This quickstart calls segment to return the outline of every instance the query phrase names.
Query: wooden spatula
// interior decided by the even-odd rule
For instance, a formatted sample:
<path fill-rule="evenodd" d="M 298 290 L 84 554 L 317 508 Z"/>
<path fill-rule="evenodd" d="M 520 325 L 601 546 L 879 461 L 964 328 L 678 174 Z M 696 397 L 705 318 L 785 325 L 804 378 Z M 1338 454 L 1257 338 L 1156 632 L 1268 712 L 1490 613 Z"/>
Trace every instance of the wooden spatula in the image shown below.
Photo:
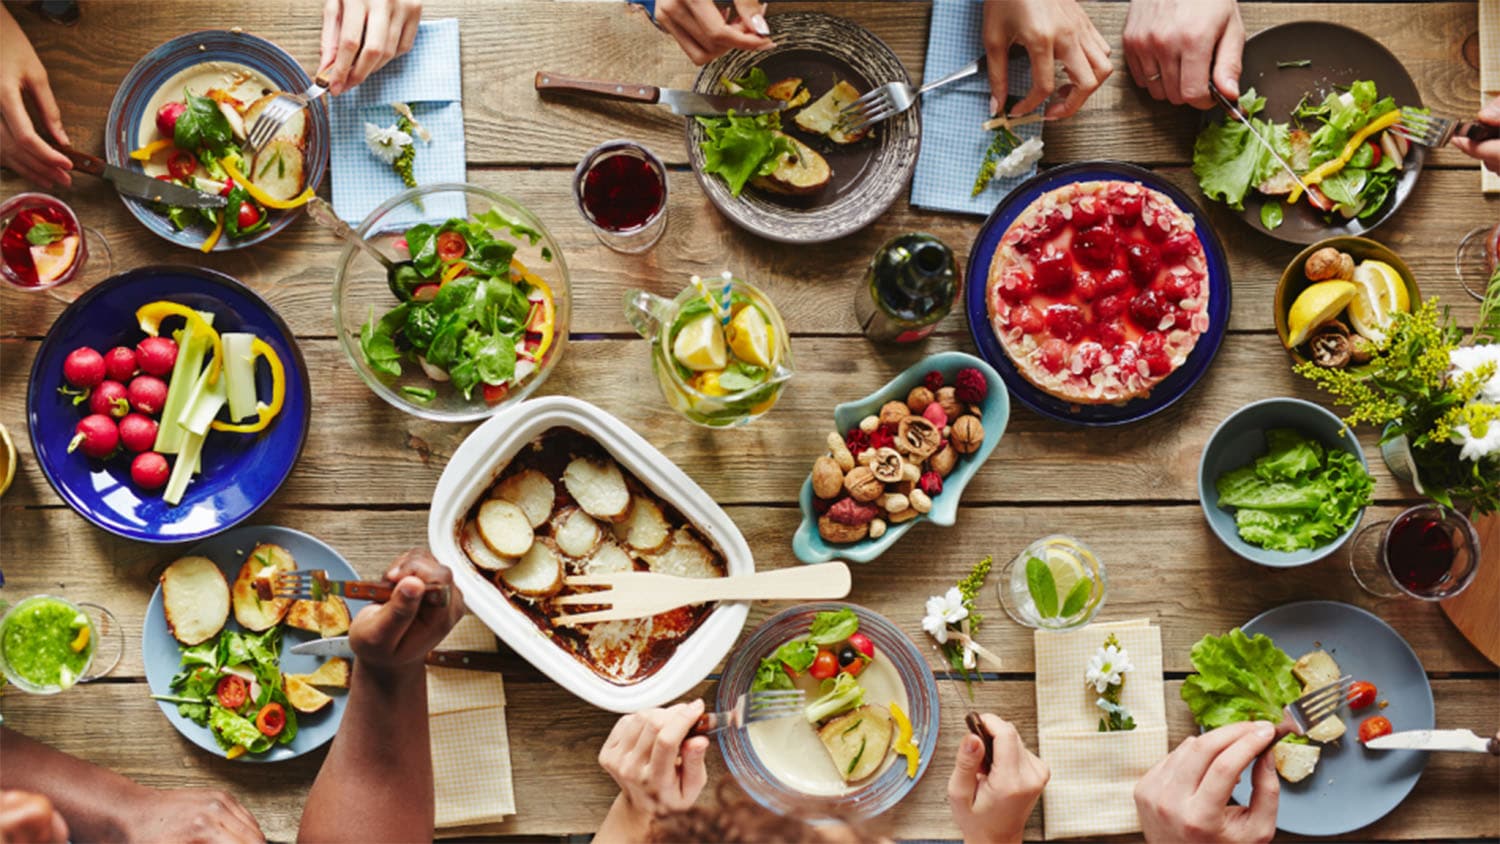
<path fill-rule="evenodd" d="M 568 586 L 604 586 L 603 590 L 564 595 L 553 602 L 560 606 L 601 606 L 607 608 L 598 611 L 554 616 L 552 622 L 561 626 L 648 617 L 680 607 L 714 601 L 753 600 L 807 600 L 844 598 L 850 592 L 851 578 L 847 564 L 838 561 L 816 565 L 801 566 L 728 577 L 708 579 L 680 577 L 649 572 L 632 572 L 570 576 L 563 581 Z"/>

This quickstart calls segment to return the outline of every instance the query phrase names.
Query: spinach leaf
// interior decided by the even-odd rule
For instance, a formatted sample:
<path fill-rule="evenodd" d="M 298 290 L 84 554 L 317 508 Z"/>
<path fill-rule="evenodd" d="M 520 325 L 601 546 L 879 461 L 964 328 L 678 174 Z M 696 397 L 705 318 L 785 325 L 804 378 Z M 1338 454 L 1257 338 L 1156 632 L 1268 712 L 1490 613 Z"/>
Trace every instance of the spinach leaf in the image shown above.
<path fill-rule="evenodd" d="M 474 387 L 478 385 L 480 380 L 475 362 L 471 359 L 466 359 L 448 369 L 450 380 L 454 387 L 462 393 L 466 399 L 470 398 Z"/>
<path fill-rule="evenodd" d="M 424 278 L 432 278 L 437 274 L 441 263 L 437 253 L 436 240 L 439 230 L 430 224 L 420 223 L 409 228 L 405 236 L 413 265 Z"/>
<path fill-rule="evenodd" d="M 214 159 L 220 157 L 228 152 L 233 139 L 231 128 L 228 121 L 215 102 L 207 97 L 196 96 L 189 92 L 185 96 L 186 110 L 181 113 L 175 126 L 173 142 L 179 149 L 193 151 L 207 150 Z"/>
<path fill-rule="evenodd" d="M 485 383 L 498 385 L 508 381 L 514 373 L 514 367 L 516 359 L 514 341 L 508 336 L 500 334 L 483 335 L 470 331 L 465 338 L 463 345 L 463 355 L 474 363 L 478 378 Z"/>
<path fill-rule="evenodd" d="M 374 316 L 374 309 L 372 304 L 369 318 L 361 327 L 360 342 L 362 354 L 367 364 L 376 372 L 396 377 L 401 374 L 400 358 L 401 354 L 395 343 L 395 335 L 398 329 L 404 327 L 409 304 L 403 303 L 387 313 L 377 322 Z"/>
<path fill-rule="evenodd" d="M 504 229 L 508 230 L 517 237 L 525 237 L 530 245 L 535 245 L 541 238 L 541 233 L 534 228 L 530 226 L 511 219 L 498 209 L 493 207 L 489 210 L 476 216 L 474 222 L 479 225 L 494 230 Z"/>
<path fill-rule="evenodd" d="M 443 285 L 432 302 L 433 307 L 444 316 L 460 313 L 466 316 L 470 313 L 479 279 L 471 277 L 465 277 L 448 282 Z"/>
<path fill-rule="evenodd" d="M 388 285 L 392 293 L 400 300 L 405 301 L 411 299 L 415 290 L 422 285 L 429 283 L 428 278 L 423 276 L 413 263 L 403 263 L 398 265 L 388 274 Z"/>
<path fill-rule="evenodd" d="M 440 319 L 439 313 L 431 303 L 414 303 L 409 306 L 404 325 L 403 335 L 413 348 L 423 353 L 431 343 L 436 333 Z"/>
<path fill-rule="evenodd" d="M 516 245 L 503 241 L 492 241 L 472 246 L 462 261 L 475 273 L 484 276 L 502 276 L 508 272 L 512 258 L 516 250 Z"/>
<path fill-rule="evenodd" d="M 445 369 L 449 369 L 460 361 L 460 344 L 467 329 L 468 317 L 466 313 L 456 312 L 447 314 L 440 319 L 431 342 L 427 348 L 426 355 L 429 364 Z"/>

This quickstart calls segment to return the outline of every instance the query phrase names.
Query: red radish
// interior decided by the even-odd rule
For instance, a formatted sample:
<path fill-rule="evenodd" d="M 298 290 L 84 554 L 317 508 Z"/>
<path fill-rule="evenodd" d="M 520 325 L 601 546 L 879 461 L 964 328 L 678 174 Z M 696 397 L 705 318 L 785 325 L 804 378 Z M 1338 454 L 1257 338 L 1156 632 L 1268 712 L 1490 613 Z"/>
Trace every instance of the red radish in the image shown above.
<path fill-rule="evenodd" d="M 166 484 L 169 478 L 170 471 L 167 461 L 161 454 L 151 451 L 147 451 L 139 454 L 133 459 L 130 468 L 132 481 L 139 487 L 148 490 L 154 490 Z"/>
<path fill-rule="evenodd" d="M 226 179 L 218 194 L 227 197 L 233 190 L 236 186 L 232 179 Z"/>
<path fill-rule="evenodd" d="M 158 422 L 139 412 L 132 412 L 125 416 L 118 424 L 120 439 L 127 450 L 134 452 L 143 452 L 148 451 L 153 447 L 158 431 Z"/>
<path fill-rule="evenodd" d="M 175 127 L 179 118 L 186 110 L 186 105 L 184 101 L 171 101 L 162 105 L 158 111 L 155 118 L 156 126 L 163 136 L 167 138 L 173 138 L 175 134 Z"/>
<path fill-rule="evenodd" d="M 106 378 L 106 369 L 103 357 L 93 348 L 85 346 L 71 351 L 63 362 L 63 376 L 73 387 L 91 388 L 99 385 Z"/>
<path fill-rule="evenodd" d="M 157 376 L 165 376 L 173 369 L 178 352 L 178 347 L 175 341 L 167 337 L 145 337 L 136 347 L 137 364 L 141 370 L 147 374 Z"/>
<path fill-rule="evenodd" d="M 875 648 L 873 642 L 865 634 L 856 632 L 849 637 L 848 644 L 854 648 L 859 654 L 868 659 L 873 659 L 875 655 Z"/>
<path fill-rule="evenodd" d="M 100 414 L 92 414 L 80 420 L 75 429 L 75 436 L 70 442 L 67 449 L 69 453 L 81 448 L 84 454 L 93 458 L 104 458 L 113 453 L 119 443 L 119 433 L 116 423 L 108 416 Z"/>
<path fill-rule="evenodd" d="M 409 246 L 405 238 L 403 237 L 395 240 L 392 245 L 393 249 L 398 252 L 405 253 L 409 253 Z"/>
<path fill-rule="evenodd" d="M 160 412 L 166 401 L 168 388 L 166 383 L 159 378 L 151 375 L 141 375 L 132 380 L 128 388 L 128 396 L 131 405 L 137 410 L 147 414 L 154 415 Z"/>
<path fill-rule="evenodd" d="M 137 366 L 136 353 L 128 347 L 122 346 L 117 346 L 105 354 L 104 359 L 105 368 L 108 379 L 122 383 L 128 380 L 135 374 Z"/>
<path fill-rule="evenodd" d="M 125 385 L 117 381 L 108 380 L 99 384 L 91 393 L 89 400 L 90 412 L 116 419 L 123 417 L 130 411 L 130 403 Z"/>

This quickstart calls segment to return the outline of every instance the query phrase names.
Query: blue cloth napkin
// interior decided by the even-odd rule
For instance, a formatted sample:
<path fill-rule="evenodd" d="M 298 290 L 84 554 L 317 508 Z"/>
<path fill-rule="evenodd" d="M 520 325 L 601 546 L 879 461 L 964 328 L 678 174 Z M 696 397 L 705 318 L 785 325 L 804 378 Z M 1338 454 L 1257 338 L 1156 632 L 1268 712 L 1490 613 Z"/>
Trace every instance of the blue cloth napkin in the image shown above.
<path fill-rule="evenodd" d="M 339 218 L 357 225 L 379 204 L 407 188 L 393 168 L 374 155 L 365 144 L 365 122 L 382 127 L 394 126 L 398 116 L 391 104 L 401 102 L 409 104 L 417 121 L 432 134 L 430 144 L 414 136 L 416 153 L 413 170 L 417 185 L 466 181 L 459 28 L 457 19 L 422 21 L 412 49 L 331 102 L 331 153 L 332 203 Z M 465 215 L 466 205 L 462 194 L 448 194 L 424 199 L 422 210 L 411 206 L 388 215 L 381 228 L 388 230 Z"/>
<path fill-rule="evenodd" d="M 988 215 L 1005 195 L 1036 171 L 1034 166 L 1021 176 L 994 179 L 977 197 L 971 197 L 972 186 L 994 133 L 981 130 L 982 123 L 990 117 L 988 78 L 982 74 L 953 83 L 922 97 L 922 138 L 911 189 L 911 204 L 926 209 Z M 932 10 L 923 84 L 945 77 L 984 54 L 981 36 L 983 3 L 968 0 L 935 0 Z M 1011 95 L 1024 95 L 1031 87 L 1030 61 L 1023 57 L 1010 60 L 1007 84 Z M 1041 122 L 1014 129 L 1022 140 L 1042 135 Z"/>

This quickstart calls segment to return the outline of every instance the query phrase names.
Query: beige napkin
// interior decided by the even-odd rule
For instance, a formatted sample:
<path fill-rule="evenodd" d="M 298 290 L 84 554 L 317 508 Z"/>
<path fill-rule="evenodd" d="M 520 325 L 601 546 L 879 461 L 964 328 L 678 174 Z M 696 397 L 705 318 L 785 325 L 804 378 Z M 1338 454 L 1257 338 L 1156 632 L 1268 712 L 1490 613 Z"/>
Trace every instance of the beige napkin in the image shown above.
<path fill-rule="evenodd" d="M 430 740 L 432 752 L 436 802 L 435 823 L 438 830 L 498 822 L 515 811 L 502 678 L 500 674 L 429 666 L 427 672 Z M 472 614 L 463 618 L 439 647 L 446 649 L 496 651 L 494 634 Z"/>
<path fill-rule="evenodd" d="M 1479 5 L 1480 99 L 1481 105 L 1500 95 L 1500 0 L 1480 0 Z M 1481 167 L 1483 193 L 1500 193 L 1500 176 Z"/>
<path fill-rule="evenodd" d="M 1066 633 L 1035 631 L 1037 713 L 1040 751 L 1052 774 L 1043 794 L 1045 838 L 1051 839 L 1139 832 L 1141 828 L 1133 799 L 1133 788 L 1141 776 L 1168 753 L 1160 631 L 1145 619 L 1091 625 Z M 1084 681 L 1088 660 L 1113 632 L 1134 666 L 1126 675 L 1121 701 L 1137 723 L 1135 730 L 1104 733 L 1097 732 L 1101 712 L 1094 704 L 1099 695 Z"/>

